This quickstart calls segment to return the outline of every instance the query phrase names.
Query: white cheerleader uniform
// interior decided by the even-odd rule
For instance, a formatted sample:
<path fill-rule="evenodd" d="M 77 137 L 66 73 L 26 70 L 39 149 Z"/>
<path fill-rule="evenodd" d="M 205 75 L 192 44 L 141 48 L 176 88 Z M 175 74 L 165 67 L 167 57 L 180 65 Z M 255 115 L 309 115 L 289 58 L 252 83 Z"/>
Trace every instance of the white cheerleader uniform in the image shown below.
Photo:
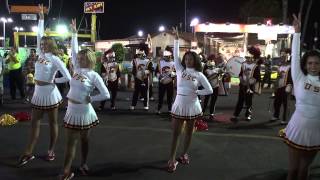
<path fill-rule="evenodd" d="M 38 27 L 38 33 L 37 40 L 38 52 L 40 52 L 38 59 L 35 64 L 35 72 L 34 79 L 38 81 L 45 82 L 50 84 L 42 86 L 38 85 L 35 85 L 35 90 L 31 102 L 32 107 L 36 109 L 46 110 L 56 108 L 62 103 L 62 97 L 55 83 L 64 83 L 70 81 L 71 77 L 67 69 L 61 60 L 56 56 L 51 53 L 41 53 L 40 48 L 40 42 L 44 32 L 44 20 L 39 20 Z M 59 78 L 54 78 L 58 70 L 63 76 Z"/>
<path fill-rule="evenodd" d="M 67 95 L 68 100 L 68 106 L 66 114 L 64 118 L 64 124 L 65 128 L 75 129 L 82 130 L 88 129 L 95 126 L 99 123 L 98 118 L 94 109 L 90 103 L 94 101 L 101 101 L 110 98 L 110 95 L 100 75 L 91 69 L 87 68 L 80 68 L 79 64 L 77 63 L 78 43 L 76 34 L 72 34 L 72 62 L 74 69 L 74 73 L 70 82 L 70 89 Z M 88 102 L 88 98 L 93 91 L 96 86 L 101 93 L 90 97 L 91 102 Z"/>
<path fill-rule="evenodd" d="M 198 72 L 193 68 L 185 68 L 183 67 L 179 58 L 179 41 L 175 39 L 174 44 L 174 59 L 177 77 L 177 95 L 173 105 L 171 113 L 172 117 L 176 119 L 187 120 L 193 120 L 198 118 L 202 116 L 202 109 L 199 100 L 198 95 L 208 95 L 213 93 L 213 89 L 207 79 L 202 72 Z M 198 87 L 202 85 L 204 89 L 198 91 Z"/>
<path fill-rule="evenodd" d="M 293 37 L 292 55 L 291 68 L 292 76 L 294 87 L 294 92 L 296 99 L 296 110 L 292 116 L 290 121 L 285 130 L 285 133 L 283 137 L 285 141 L 289 146 L 302 150 L 311 151 L 316 150 L 320 150 L 320 83 L 319 76 L 304 75 L 300 67 L 300 33 L 296 33 Z"/>

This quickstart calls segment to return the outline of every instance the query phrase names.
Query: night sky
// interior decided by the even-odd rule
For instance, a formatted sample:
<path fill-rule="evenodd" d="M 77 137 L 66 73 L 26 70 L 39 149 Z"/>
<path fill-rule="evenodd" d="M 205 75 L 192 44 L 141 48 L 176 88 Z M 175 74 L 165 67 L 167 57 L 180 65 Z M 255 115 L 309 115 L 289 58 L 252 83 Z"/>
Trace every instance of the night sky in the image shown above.
<path fill-rule="evenodd" d="M 105 4 L 105 14 L 98 14 L 98 20 L 100 23 L 99 34 L 101 39 L 124 38 L 136 34 L 140 29 L 147 33 L 152 33 L 157 31 L 160 24 L 169 27 L 184 22 L 184 0 L 104 0 Z M 248 0 L 187 0 L 187 23 L 189 26 L 190 20 L 194 17 L 199 17 L 201 22 L 233 22 L 237 23 L 241 22 L 239 15 L 239 7 Z M 83 4 L 84 0 L 53 0 L 53 7 L 46 19 L 46 26 L 57 23 L 57 21 L 68 23 L 70 22 L 72 17 L 77 17 L 78 24 L 83 14 Z M 314 4 L 310 19 L 309 25 L 312 25 L 315 20 L 320 20 L 319 13 L 316 13 L 316 7 L 320 7 L 320 0 L 314 0 Z M 8 0 L 12 4 L 30 3 L 36 4 L 41 3 L 48 4 L 48 0 Z M 298 12 L 300 0 L 289 0 L 289 13 Z M 0 16 L 6 15 L 9 16 L 4 5 L 4 0 L 0 0 Z M 24 22 L 20 21 L 20 16 L 15 15 L 11 15 L 14 19 L 14 21 L 22 26 L 27 27 Z M 30 24 L 36 25 L 38 22 L 30 21 L 29 20 L 27 29 L 30 30 Z M 90 28 L 90 15 L 86 15 L 83 17 L 87 18 L 88 25 Z M 309 38 L 311 38 L 310 34 L 314 34 L 311 27 L 308 29 Z M 82 28 L 85 28 L 85 21 L 83 21 Z M 56 18 L 55 22 L 52 18 Z M 307 2 L 311 0 L 304 0 Z"/>

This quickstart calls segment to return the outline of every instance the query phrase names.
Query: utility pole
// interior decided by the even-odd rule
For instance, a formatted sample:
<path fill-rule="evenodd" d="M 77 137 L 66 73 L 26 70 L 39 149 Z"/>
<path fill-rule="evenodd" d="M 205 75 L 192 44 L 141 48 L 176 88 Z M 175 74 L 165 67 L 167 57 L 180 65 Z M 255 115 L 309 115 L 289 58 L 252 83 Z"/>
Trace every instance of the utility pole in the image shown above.
<path fill-rule="evenodd" d="M 185 26 L 185 32 L 187 32 L 187 0 L 185 0 L 185 24 L 184 22 Z"/>

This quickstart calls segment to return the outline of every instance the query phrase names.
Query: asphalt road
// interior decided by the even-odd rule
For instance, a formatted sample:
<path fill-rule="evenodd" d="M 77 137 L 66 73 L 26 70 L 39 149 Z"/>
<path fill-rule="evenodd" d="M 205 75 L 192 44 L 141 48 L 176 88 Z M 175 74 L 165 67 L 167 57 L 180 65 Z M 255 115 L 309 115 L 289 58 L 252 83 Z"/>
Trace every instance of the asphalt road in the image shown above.
<path fill-rule="evenodd" d="M 151 102 L 149 112 L 142 110 L 142 102 L 138 104 L 137 110 L 132 112 L 128 110 L 132 93 L 128 91 L 120 91 L 117 103 L 118 111 L 107 110 L 98 113 L 101 124 L 92 130 L 90 146 L 89 165 L 92 171 L 92 175 L 88 177 L 75 176 L 79 179 L 134 180 L 174 180 L 178 179 L 191 180 L 282 180 L 286 179 L 287 165 L 287 147 L 277 136 L 279 130 L 285 127 L 278 122 L 269 123 L 270 114 L 268 110 L 270 101 L 270 90 L 265 90 L 263 94 L 254 98 L 254 107 L 253 120 L 249 122 L 241 122 L 233 125 L 226 117 L 232 115 L 237 99 L 237 89 L 233 88 L 231 96 L 219 96 L 216 112 L 219 122 L 209 122 L 209 131 L 195 132 L 189 153 L 191 160 L 190 165 L 178 165 L 177 171 L 171 174 L 166 171 L 166 164 L 168 159 L 171 140 L 171 124 L 168 114 L 164 113 L 160 115 L 155 114 L 156 102 Z M 62 170 L 64 149 L 64 131 L 61 125 L 56 152 L 56 161 L 48 163 L 40 158 L 47 152 L 49 137 L 47 119 L 42 120 L 40 137 L 35 150 L 36 159 L 23 168 L 16 168 L 15 165 L 26 144 L 29 134 L 29 122 L 24 122 L 8 127 L 0 127 L 0 180 L 18 180 L 57 179 Z M 6 97 L 4 106 L 0 108 L 0 114 L 31 110 L 29 104 L 24 104 L 17 100 L 13 102 Z M 320 179 L 320 160 L 318 156 L 313 165 L 311 174 L 312 180 Z M 72 167 L 76 170 L 79 165 L 79 147 Z M 61 124 L 66 109 L 62 106 L 59 113 L 59 123 Z M 290 113 L 294 111 L 294 101 L 290 101 Z M 110 107 L 108 101 L 106 107 Z M 163 109 L 166 110 L 166 104 Z"/>

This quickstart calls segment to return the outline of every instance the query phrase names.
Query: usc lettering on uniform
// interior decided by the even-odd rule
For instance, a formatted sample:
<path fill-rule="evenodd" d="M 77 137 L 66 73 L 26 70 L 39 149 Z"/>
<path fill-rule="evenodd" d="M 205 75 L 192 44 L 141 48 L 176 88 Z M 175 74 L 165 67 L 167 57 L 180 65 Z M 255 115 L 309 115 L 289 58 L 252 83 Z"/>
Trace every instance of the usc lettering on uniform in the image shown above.
<path fill-rule="evenodd" d="M 318 93 L 320 92 L 320 87 L 316 86 L 311 85 L 313 84 L 305 83 L 304 89 L 307 90 L 308 90 Z"/>
<path fill-rule="evenodd" d="M 50 62 L 46 60 L 41 58 L 40 60 L 39 58 L 39 63 L 42 64 L 48 65 L 49 63 Z"/>
<path fill-rule="evenodd" d="M 188 80 L 195 81 L 195 77 L 194 77 L 189 74 L 185 72 L 182 73 L 182 78 L 186 80 Z"/>
<path fill-rule="evenodd" d="M 82 76 L 81 74 L 75 73 L 73 73 L 75 74 L 71 77 L 76 80 L 80 80 L 82 82 L 86 82 L 84 81 L 88 78 Z"/>

